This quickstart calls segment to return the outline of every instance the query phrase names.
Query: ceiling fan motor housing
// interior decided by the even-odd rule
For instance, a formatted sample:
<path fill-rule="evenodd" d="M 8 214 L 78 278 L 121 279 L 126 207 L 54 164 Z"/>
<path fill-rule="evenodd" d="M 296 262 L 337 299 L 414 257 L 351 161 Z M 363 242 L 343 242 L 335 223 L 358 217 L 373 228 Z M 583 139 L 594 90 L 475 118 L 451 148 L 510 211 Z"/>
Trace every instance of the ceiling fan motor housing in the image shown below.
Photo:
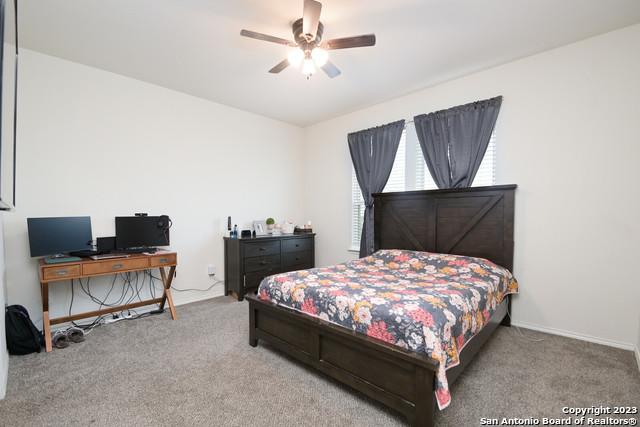
<path fill-rule="evenodd" d="M 318 26 L 315 38 L 310 40 L 308 39 L 309 35 L 303 34 L 303 19 L 301 18 L 292 23 L 292 30 L 294 37 L 295 41 L 303 51 L 311 50 L 315 47 L 319 45 L 322 39 L 323 31 L 324 27 L 322 23 L 318 21 Z"/>

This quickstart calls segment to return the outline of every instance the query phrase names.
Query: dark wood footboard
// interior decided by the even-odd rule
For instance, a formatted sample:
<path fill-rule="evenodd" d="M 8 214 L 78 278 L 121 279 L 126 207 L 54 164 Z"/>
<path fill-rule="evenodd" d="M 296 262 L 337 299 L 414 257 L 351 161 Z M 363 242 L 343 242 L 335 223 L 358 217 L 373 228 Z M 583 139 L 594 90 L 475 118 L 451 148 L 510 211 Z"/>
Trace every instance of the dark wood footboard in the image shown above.
<path fill-rule="evenodd" d="M 287 308 L 260 301 L 255 295 L 247 296 L 250 313 L 249 344 L 255 347 L 261 338 L 277 349 L 331 377 L 404 415 L 412 426 L 429 427 L 434 425 L 435 407 L 434 380 L 438 365 L 431 358 L 411 352 Z M 507 303 L 505 299 L 482 331 L 470 341 L 461 354 L 461 364 L 449 371 L 448 376 L 451 385 L 505 317 Z"/>
<path fill-rule="evenodd" d="M 263 339 L 278 349 L 328 375 L 336 380 L 361 392 L 373 399 L 403 414 L 416 426 L 432 426 L 435 406 L 435 396 L 433 392 L 434 376 L 437 369 L 437 363 L 430 358 L 412 353 L 382 342 L 283 307 L 279 307 L 261 301 L 252 295 L 247 297 L 250 308 L 250 345 L 256 346 L 259 339 Z"/>

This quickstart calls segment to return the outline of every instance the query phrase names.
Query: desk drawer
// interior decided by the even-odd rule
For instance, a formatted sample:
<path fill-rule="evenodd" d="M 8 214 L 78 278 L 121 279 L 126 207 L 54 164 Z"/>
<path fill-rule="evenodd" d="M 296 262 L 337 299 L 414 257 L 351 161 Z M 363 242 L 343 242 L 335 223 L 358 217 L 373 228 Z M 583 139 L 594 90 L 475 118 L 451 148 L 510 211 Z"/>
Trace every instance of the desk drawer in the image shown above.
<path fill-rule="evenodd" d="M 72 278 L 77 277 L 81 275 L 81 268 L 80 264 L 73 264 L 71 265 L 44 267 L 43 270 L 43 278 L 45 281 L 52 280 L 64 280 L 68 278 Z"/>
<path fill-rule="evenodd" d="M 280 241 L 269 241 L 267 242 L 253 242 L 244 244 L 244 257 L 252 257 L 269 255 L 280 254 Z"/>
<path fill-rule="evenodd" d="M 288 239 L 282 241 L 282 252 L 289 252 L 308 251 L 312 249 L 313 243 L 313 239 L 309 238 L 299 238 L 295 239 Z"/>
<path fill-rule="evenodd" d="M 264 272 L 265 275 L 274 274 L 280 269 L 280 255 L 271 255 L 269 256 L 258 257 L 248 258 L 244 260 L 245 273 L 256 272 Z"/>
<path fill-rule="evenodd" d="M 151 267 L 159 267 L 169 265 L 177 265 L 177 254 L 165 254 L 163 255 L 158 255 L 151 257 L 150 262 Z"/>
<path fill-rule="evenodd" d="M 149 266 L 149 258 L 134 258 L 128 259 L 122 258 L 124 259 L 118 259 L 101 262 L 83 264 L 83 275 L 90 275 L 112 273 L 122 271 L 134 270 L 148 268 Z"/>

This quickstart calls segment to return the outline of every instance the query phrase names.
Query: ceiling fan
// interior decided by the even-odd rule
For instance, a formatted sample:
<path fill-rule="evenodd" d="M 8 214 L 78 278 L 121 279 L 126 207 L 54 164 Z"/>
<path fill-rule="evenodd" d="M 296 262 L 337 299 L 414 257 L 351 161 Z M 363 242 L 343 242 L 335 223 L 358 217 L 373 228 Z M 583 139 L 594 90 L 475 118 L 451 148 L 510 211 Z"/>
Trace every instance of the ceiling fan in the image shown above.
<path fill-rule="evenodd" d="M 375 34 L 371 34 L 333 39 L 322 42 L 324 26 L 319 20 L 322 6 L 320 2 L 313 0 L 304 0 L 303 17 L 293 22 L 292 27 L 294 41 L 243 29 L 240 34 L 246 37 L 285 45 L 293 48 L 285 59 L 269 70 L 270 73 L 279 73 L 290 65 L 296 67 L 302 65 L 301 71 L 308 78 L 315 73 L 317 68 L 321 68 L 330 78 L 336 77 L 342 73 L 328 58 L 328 50 L 342 49 L 371 46 L 375 46 L 376 40 Z"/>

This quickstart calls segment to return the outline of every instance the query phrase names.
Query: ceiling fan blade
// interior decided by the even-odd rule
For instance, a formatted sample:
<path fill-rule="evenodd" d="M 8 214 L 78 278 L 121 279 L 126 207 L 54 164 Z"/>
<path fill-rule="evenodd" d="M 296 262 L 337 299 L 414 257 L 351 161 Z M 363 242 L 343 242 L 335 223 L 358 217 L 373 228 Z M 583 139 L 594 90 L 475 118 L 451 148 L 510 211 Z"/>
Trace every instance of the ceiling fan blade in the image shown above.
<path fill-rule="evenodd" d="M 335 78 L 341 74 L 341 71 L 330 61 L 328 61 L 321 67 L 326 74 L 331 78 Z"/>
<path fill-rule="evenodd" d="M 288 59 L 285 59 L 279 63 L 269 70 L 269 73 L 275 73 L 273 74 L 279 73 L 289 66 L 289 62 Z"/>
<path fill-rule="evenodd" d="M 362 47 L 370 46 L 374 46 L 376 42 L 375 34 L 369 34 L 367 35 L 362 35 L 350 37 L 329 40 L 322 44 L 325 49 L 329 50 L 342 49 Z"/>
<path fill-rule="evenodd" d="M 311 40 L 315 39 L 318 27 L 321 11 L 322 5 L 320 2 L 313 0 L 304 0 L 303 15 L 303 34 L 308 34 L 312 36 Z"/>
<path fill-rule="evenodd" d="M 292 41 L 269 35 L 248 30 L 243 29 L 240 33 L 241 36 L 247 37 L 259 40 L 276 43 L 294 47 L 298 45 Z"/>

